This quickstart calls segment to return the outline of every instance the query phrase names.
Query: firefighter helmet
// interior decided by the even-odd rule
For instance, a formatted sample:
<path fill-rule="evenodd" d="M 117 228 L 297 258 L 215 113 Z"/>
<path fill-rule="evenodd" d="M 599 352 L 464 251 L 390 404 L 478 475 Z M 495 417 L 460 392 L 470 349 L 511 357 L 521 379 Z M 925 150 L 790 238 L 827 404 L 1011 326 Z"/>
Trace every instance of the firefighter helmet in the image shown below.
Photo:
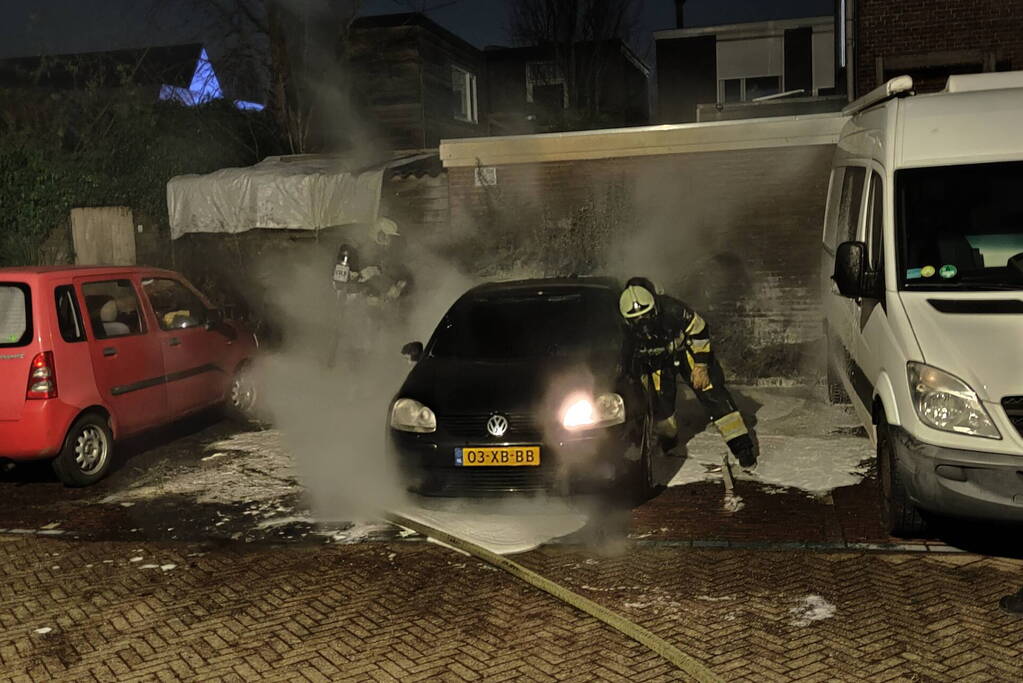
<path fill-rule="evenodd" d="M 643 317 L 655 311 L 655 303 L 654 290 L 649 281 L 643 282 L 638 282 L 639 278 L 633 278 L 626 287 L 620 297 L 620 312 L 625 319 L 631 321 Z"/>

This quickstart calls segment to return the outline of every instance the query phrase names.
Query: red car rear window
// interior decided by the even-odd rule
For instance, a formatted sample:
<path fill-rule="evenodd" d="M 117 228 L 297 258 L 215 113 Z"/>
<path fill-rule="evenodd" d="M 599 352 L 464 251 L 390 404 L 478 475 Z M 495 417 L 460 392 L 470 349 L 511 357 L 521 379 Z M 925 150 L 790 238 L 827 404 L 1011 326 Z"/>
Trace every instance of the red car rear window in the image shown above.
<path fill-rule="evenodd" d="M 0 348 L 18 347 L 27 345 L 32 339 L 31 296 L 29 287 L 25 284 L 0 282 Z"/>

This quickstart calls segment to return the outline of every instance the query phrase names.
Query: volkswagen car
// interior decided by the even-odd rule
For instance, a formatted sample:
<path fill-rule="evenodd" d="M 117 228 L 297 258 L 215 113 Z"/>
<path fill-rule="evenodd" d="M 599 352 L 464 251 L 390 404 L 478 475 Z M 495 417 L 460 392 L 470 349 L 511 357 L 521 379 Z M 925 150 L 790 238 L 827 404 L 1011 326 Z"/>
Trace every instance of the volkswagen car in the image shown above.
<path fill-rule="evenodd" d="M 564 278 L 485 284 L 463 294 L 442 318 L 428 343 L 411 342 L 402 351 L 415 365 L 389 407 L 388 429 L 391 445 L 412 490 L 425 495 L 480 496 L 523 492 L 580 493 L 617 489 L 645 496 L 654 490 L 652 463 L 655 453 L 649 397 L 631 363 L 629 334 L 618 312 L 619 283 L 605 278 Z"/>

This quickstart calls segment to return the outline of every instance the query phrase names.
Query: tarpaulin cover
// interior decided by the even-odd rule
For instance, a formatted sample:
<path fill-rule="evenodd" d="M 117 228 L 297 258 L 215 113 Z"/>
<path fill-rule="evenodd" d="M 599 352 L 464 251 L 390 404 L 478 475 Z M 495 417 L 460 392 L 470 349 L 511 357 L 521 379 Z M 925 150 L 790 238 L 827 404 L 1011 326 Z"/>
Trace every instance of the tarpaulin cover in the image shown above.
<path fill-rule="evenodd" d="M 373 223 L 378 215 L 384 167 L 377 167 L 361 172 L 352 172 L 340 157 L 308 156 L 270 157 L 251 167 L 222 169 L 205 175 L 185 175 L 172 178 L 167 185 L 167 198 L 172 240 L 190 233 L 240 233 L 254 228 L 314 230 L 357 222 Z"/>

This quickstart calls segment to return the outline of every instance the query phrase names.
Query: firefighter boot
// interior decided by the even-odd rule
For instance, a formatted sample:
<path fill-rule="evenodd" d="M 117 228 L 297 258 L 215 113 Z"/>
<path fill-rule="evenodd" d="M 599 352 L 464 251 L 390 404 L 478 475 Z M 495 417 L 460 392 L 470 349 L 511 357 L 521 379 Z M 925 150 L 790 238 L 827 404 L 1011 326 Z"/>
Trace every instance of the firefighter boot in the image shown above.
<path fill-rule="evenodd" d="M 726 442 L 729 448 L 738 461 L 740 465 L 744 470 L 751 471 L 755 470 L 758 462 L 756 446 L 753 440 L 749 434 L 744 434 Z"/>

